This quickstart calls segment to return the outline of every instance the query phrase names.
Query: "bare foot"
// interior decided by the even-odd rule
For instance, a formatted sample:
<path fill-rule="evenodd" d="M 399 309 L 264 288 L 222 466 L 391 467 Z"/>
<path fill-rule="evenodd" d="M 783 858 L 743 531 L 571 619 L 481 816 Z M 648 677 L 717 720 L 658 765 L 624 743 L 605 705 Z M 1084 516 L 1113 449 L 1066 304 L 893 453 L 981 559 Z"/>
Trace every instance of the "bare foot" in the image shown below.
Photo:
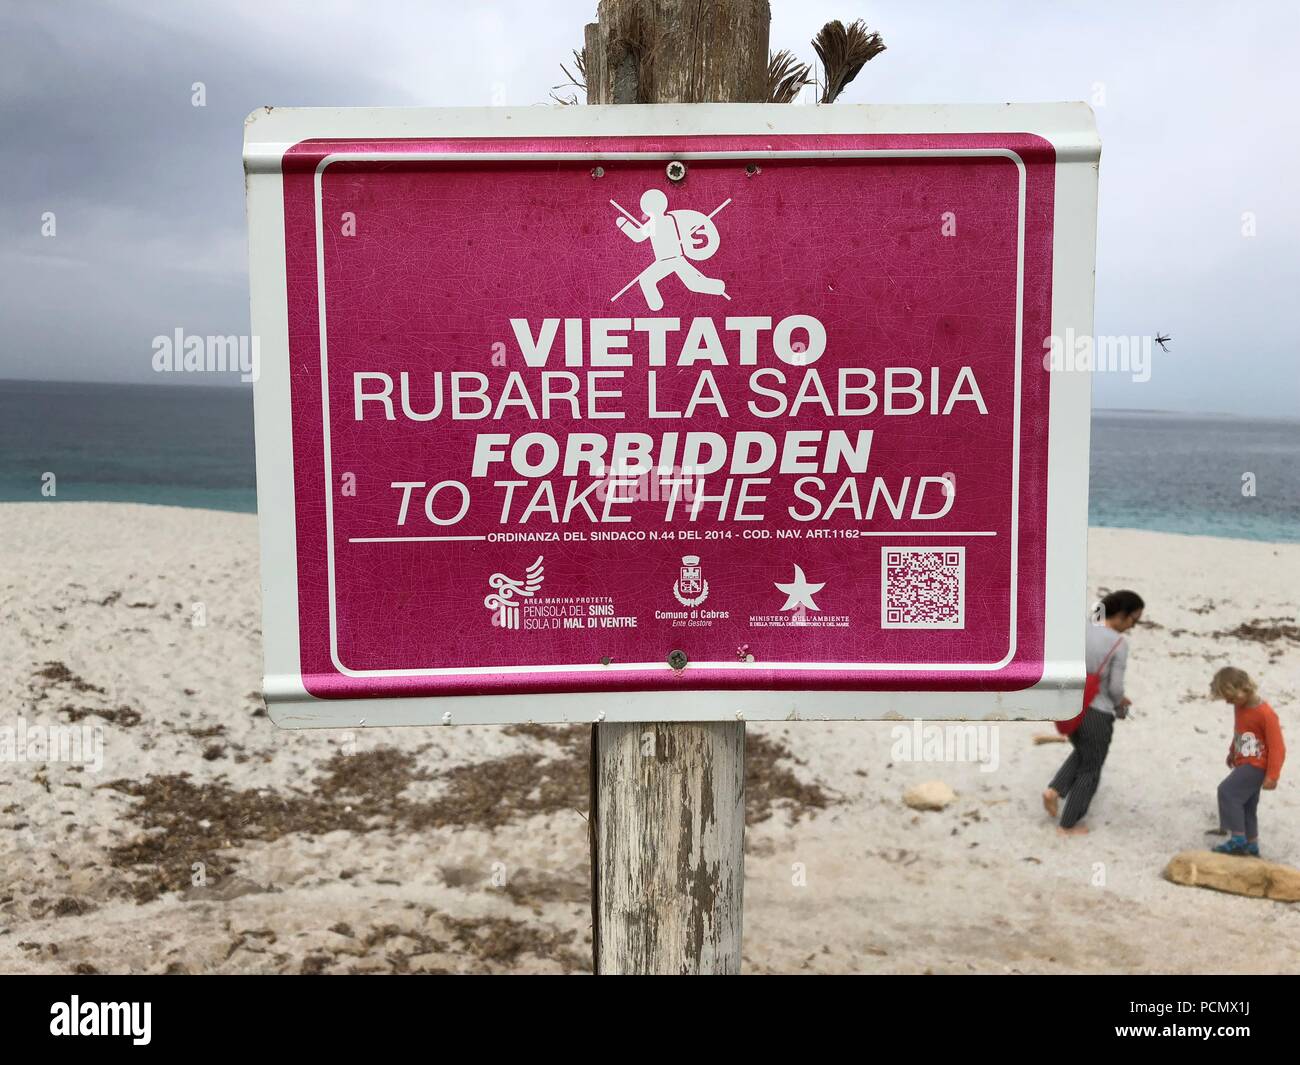
<path fill-rule="evenodd" d="M 1054 819 L 1058 816 L 1058 805 L 1060 796 L 1055 790 L 1049 787 L 1042 793 L 1042 799 L 1044 807 L 1048 814 Z"/>
<path fill-rule="evenodd" d="M 1058 827 L 1058 833 L 1062 835 L 1080 835 L 1087 834 L 1089 830 L 1086 826 L 1080 825 L 1076 825 L 1069 828 Z"/>

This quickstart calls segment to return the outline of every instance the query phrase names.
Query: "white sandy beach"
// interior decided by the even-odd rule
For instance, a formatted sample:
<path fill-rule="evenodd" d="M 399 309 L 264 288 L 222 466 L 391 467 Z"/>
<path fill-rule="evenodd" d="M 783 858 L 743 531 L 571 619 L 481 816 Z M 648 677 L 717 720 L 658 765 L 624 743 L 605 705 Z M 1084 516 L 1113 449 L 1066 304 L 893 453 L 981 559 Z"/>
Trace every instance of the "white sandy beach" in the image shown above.
<path fill-rule="evenodd" d="M 284 732 L 271 725 L 258 698 L 261 662 L 256 518 L 246 515 L 119 504 L 0 504 L 0 726 L 102 726 L 102 768 L 36 760 L 0 762 L 0 972 L 583 971 L 589 967 L 585 731 L 487 728 Z M 1264 855 L 1300 866 L 1300 644 L 1296 639 L 1300 546 L 1094 528 L 1089 572 L 1094 591 L 1133 587 L 1147 599 L 1146 623 L 1133 634 L 1128 684 L 1136 713 L 1120 723 L 1085 838 L 1059 838 L 1038 797 L 1068 747 L 1032 743 L 1050 724 L 1001 724 L 995 772 L 970 764 L 891 763 L 890 723 L 749 724 L 755 750 L 751 804 L 775 795 L 767 816 L 749 826 L 745 898 L 746 972 L 1300 972 L 1300 907 L 1171 885 L 1159 873 L 1172 853 L 1217 842 L 1215 796 L 1231 729 L 1231 709 L 1205 696 L 1212 671 L 1229 662 L 1252 672 L 1279 713 L 1293 752 L 1279 787 L 1260 801 Z M 914 813 L 900 799 L 910 783 L 944 779 L 959 799 L 940 813 Z M 193 626 L 193 603 L 204 603 L 206 625 Z"/>

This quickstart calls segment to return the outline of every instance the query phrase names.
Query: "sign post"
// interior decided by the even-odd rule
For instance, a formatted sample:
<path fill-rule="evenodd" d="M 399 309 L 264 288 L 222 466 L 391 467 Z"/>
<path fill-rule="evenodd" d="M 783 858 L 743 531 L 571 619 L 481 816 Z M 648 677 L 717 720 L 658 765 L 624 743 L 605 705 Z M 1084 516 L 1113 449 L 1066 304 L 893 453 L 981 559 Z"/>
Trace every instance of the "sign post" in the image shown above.
<path fill-rule="evenodd" d="M 594 973 L 739 973 L 742 955 L 745 809 L 745 723 L 738 720 L 646 725 L 620 722 L 592 723 L 589 831 Z M 751 103 L 766 100 L 770 13 L 767 0 L 742 0 L 734 5 L 640 4 L 633 0 L 602 0 L 597 20 L 584 28 L 587 105 Z M 725 279 L 702 272 L 722 244 L 715 219 L 732 200 L 729 196 L 705 214 L 677 204 L 670 209 L 665 187 L 658 181 L 641 195 L 636 215 L 622 209 L 618 229 L 632 241 L 650 245 L 654 259 L 610 301 L 637 287 L 649 311 L 663 311 L 662 283 L 680 281 L 685 290 L 729 299 Z M 672 594 L 680 607 L 678 622 L 698 621 L 710 590 L 699 553 L 685 553 Z M 670 187 L 684 187 L 689 171 L 683 160 L 669 160 L 664 171 Z M 687 652 L 678 646 L 668 655 L 668 665 L 680 674 L 690 664 Z"/>
<path fill-rule="evenodd" d="M 256 398 L 267 704 L 282 727 L 598 721 L 600 939 L 633 965 L 732 972 L 739 959 L 744 721 L 887 717 L 1062 718 L 1075 712 L 1083 674 L 1089 377 L 1051 370 L 1052 337 L 1091 335 L 1097 140 L 1084 105 L 889 107 L 682 104 L 677 106 L 422 110 L 264 110 L 251 115 L 246 134 L 254 329 L 264 357 Z M 670 892 L 664 910 L 689 913 L 694 932 L 660 935 L 605 908 L 611 891 Z M 609 854 L 669 842 L 653 859 L 672 873 L 654 881 Z"/>

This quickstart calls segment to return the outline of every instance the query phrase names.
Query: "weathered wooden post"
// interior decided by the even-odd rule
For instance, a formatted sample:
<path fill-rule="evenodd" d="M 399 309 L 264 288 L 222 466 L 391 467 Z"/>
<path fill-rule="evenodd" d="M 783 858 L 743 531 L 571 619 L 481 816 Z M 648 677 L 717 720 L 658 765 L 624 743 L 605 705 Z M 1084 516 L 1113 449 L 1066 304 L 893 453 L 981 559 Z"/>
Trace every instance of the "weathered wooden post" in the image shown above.
<path fill-rule="evenodd" d="M 744 770 L 745 725 L 741 722 L 614 724 L 593 724 L 590 817 L 594 967 L 597 973 L 738 974 L 741 960 L 745 829 Z M 600 0 L 597 21 L 584 29 L 588 104 L 762 102 L 766 100 L 770 11 L 768 0 Z"/>

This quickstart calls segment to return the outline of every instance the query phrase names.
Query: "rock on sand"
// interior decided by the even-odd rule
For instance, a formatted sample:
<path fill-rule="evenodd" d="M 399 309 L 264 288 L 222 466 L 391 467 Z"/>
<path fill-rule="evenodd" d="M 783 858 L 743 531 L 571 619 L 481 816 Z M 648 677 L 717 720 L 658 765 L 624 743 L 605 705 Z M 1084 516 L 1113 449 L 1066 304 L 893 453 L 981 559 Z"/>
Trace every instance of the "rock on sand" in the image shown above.
<path fill-rule="evenodd" d="M 928 781 L 913 786 L 904 793 L 903 800 L 906 805 L 914 809 L 936 811 L 942 810 L 957 798 L 951 787 L 942 781 Z"/>

